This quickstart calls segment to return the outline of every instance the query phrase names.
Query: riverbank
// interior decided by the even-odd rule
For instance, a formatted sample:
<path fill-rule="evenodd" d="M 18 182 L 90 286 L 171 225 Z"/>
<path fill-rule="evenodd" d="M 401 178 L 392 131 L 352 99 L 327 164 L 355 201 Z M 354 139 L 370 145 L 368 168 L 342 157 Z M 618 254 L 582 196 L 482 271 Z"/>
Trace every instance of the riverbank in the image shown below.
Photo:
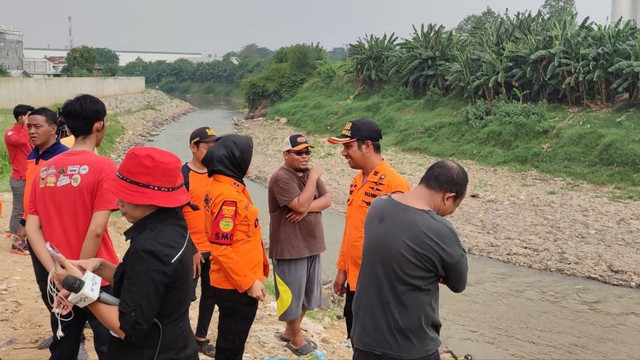
<path fill-rule="evenodd" d="M 451 219 L 460 234 L 464 247 L 470 253 L 484 256 L 519 266 L 597 280 L 612 285 L 634 288 L 640 285 L 640 241 L 637 235 L 640 231 L 640 201 L 614 201 L 610 195 L 611 188 L 595 186 L 533 172 L 514 173 L 503 169 L 483 166 L 471 161 L 460 161 L 470 174 L 469 196 Z M 238 122 L 237 132 L 253 137 L 255 146 L 250 178 L 265 185 L 270 175 L 282 162 L 280 147 L 283 137 L 300 131 L 285 124 L 286 120 L 275 121 L 261 118 Z M 340 155 L 341 148 L 327 144 L 325 136 L 307 134 L 315 147 L 312 162 L 324 168 L 323 179 L 333 197 L 334 208 L 344 212 L 349 182 L 355 173 Z M 418 153 L 402 152 L 395 148 L 383 148 L 383 154 L 392 166 L 407 178 L 413 185 L 417 184 L 427 167 L 438 159 Z"/>

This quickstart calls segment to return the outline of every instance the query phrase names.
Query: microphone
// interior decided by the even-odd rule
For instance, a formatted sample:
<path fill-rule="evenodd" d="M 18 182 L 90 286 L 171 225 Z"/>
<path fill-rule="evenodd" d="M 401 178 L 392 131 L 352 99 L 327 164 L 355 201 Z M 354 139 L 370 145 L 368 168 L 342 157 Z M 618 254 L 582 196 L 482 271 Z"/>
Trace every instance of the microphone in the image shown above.
<path fill-rule="evenodd" d="M 62 287 L 67 290 L 77 295 L 83 295 L 82 298 L 88 297 L 93 299 L 87 303 L 85 299 L 79 302 L 85 303 L 84 306 L 74 302 L 73 296 L 69 298 L 70 301 L 81 307 L 83 307 L 96 300 L 105 304 L 119 306 L 119 299 L 111 295 L 100 290 L 98 290 L 97 298 L 89 293 L 96 293 L 95 284 L 99 288 L 100 281 L 92 281 L 92 285 L 87 285 L 84 280 L 68 274 L 62 281 Z M 87 289 L 87 287 L 94 287 L 94 289 Z M 96 279 L 101 279 L 94 275 Z"/>

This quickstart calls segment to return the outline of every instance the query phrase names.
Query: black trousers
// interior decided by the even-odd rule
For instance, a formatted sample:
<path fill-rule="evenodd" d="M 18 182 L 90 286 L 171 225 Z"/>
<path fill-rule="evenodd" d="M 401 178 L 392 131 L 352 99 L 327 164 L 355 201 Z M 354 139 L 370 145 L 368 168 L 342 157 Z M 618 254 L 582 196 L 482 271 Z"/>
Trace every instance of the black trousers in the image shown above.
<path fill-rule="evenodd" d="M 213 291 L 215 302 L 218 307 L 219 311 L 218 331 L 216 343 L 216 349 L 215 360 L 242 360 L 246 341 L 251 327 L 256 315 L 258 306 L 258 300 L 249 296 L 246 292 L 240 293 L 234 289 L 222 289 L 213 287 Z"/>
<path fill-rule="evenodd" d="M 61 321 L 61 325 L 64 335 L 60 340 L 54 335 L 52 345 L 49 348 L 51 355 L 50 360 L 77 359 L 83 331 L 86 322 L 89 322 L 90 326 L 93 331 L 94 339 L 94 346 L 99 359 L 107 359 L 107 349 L 110 336 L 110 332 L 93 315 L 88 309 L 84 309 L 74 306 L 73 309 L 73 318 L 69 321 Z M 58 322 L 56 317 L 52 313 L 51 318 L 51 327 L 54 334 L 56 334 L 58 327 Z M 102 291 L 108 290 L 111 287 L 102 287 Z M 68 313 L 63 319 L 69 316 Z"/>
<path fill-rule="evenodd" d="M 50 312 L 52 308 L 48 301 L 47 296 L 47 287 L 48 273 L 45 268 L 41 263 L 30 246 L 28 242 L 27 243 L 30 257 L 31 257 L 34 273 L 37 285 L 41 294 L 41 297 L 44 304 L 49 311 Z"/>
<path fill-rule="evenodd" d="M 353 360 L 402 360 L 395 358 L 386 356 L 354 348 Z M 410 360 L 441 360 L 440 355 L 437 350 L 432 354 L 426 356 L 415 359 Z"/>
<path fill-rule="evenodd" d="M 107 349 L 110 335 L 109 331 L 96 319 L 90 311 L 74 306 L 73 311 L 73 318 L 69 321 L 61 321 L 61 325 L 64 335 L 60 340 L 55 335 L 58 329 L 58 320 L 51 312 L 52 308 L 49 304 L 49 299 L 53 304 L 53 298 L 50 298 L 47 293 L 47 285 L 48 273 L 37 257 L 29 246 L 30 254 L 37 284 L 40 291 L 43 302 L 49 311 L 51 327 L 53 336 L 53 342 L 49 348 L 51 355 L 50 360 L 56 360 L 77 359 L 85 323 L 88 321 L 94 333 L 94 346 L 99 359 L 106 359 Z M 112 286 L 105 286 L 100 290 L 112 294 Z M 63 319 L 71 317 L 68 313 Z"/>
<path fill-rule="evenodd" d="M 213 287 L 211 286 L 209 273 L 210 269 L 210 253 L 202 253 L 204 261 L 201 265 L 201 273 L 200 277 L 201 289 L 201 293 L 199 303 L 199 310 L 195 336 L 199 338 L 207 338 L 208 331 L 216 303 L 215 302 Z"/>
<path fill-rule="evenodd" d="M 353 323 L 353 314 L 352 309 L 353 299 L 355 292 L 350 290 L 348 283 L 346 289 L 345 301 L 345 305 L 343 313 L 345 319 L 347 331 L 347 338 L 350 338 L 350 335 Z"/>

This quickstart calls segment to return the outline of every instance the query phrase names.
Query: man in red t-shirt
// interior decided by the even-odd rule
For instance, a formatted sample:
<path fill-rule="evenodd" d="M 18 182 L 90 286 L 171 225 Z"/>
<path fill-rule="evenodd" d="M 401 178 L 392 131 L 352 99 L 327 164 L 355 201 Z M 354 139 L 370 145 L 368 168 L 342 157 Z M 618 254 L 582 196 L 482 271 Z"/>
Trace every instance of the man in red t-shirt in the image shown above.
<path fill-rule="evenodd" d="M 20 104 L 13 108 L 13 114 L 16 121 L 15 125 L 6 131 L 4 135 L 4 139 L 8 155 L 12 170 L 10 177 L 10 185 L 13 197 L 12 204 L 12 210 L 9 224 L 10 232 L 12 234 L 14 245 L 16 242 L 16 236 L 22 226 L 20 222 L 24 212 L 23 201 L 26 177 L 26 166 L 27 156 L 33 147 L 29 138 L 26 126 L 27 117 L 34 107 L 28 105 Z M 26 250 L 19 247 L 14 247 L 11 252 L 24 253 Z"/>
<path fill-rule="evenodd" d="M 30 247 L 44 267 L 49 272 L 54 269 L 54 261 L 45 248 L 45 242 L 51 242 L 67 259 L 86 259 L 95 257 L 104 259 L 116 265 L 119 261 L 107 230 L 107 224 L 111 211 L 117 209 L 116 198 L 109 192 L 104 189 L 104 182 L 115 176 L 116 166 L 110 159 L 95 154 L 94 150 L 104 140 L 106 108 L 102 101 L 90 95 L 81 95 L 73 99 L 66 101 L 62 109 L 62 115 L 66 121 L 69 129 L 77 139 L 72 148 L 48 161 L 41 169 L 38 177 L 32 184 L 26 227 Z M 94 333 L 94 343 L 99 359 L 106 358 L 106 351 L 110 336 L 108 331 L 91 313 L 75 306 L 73 319 L 61 322 L 61 329 L 65 336 L 61 338 L 55 337 L 50 347 L 51 359 L 73 359 L 77 358 L 84 322 L 89 321 Z M 58 322 L 52 319 L 52 330 L 54 334 L 58 331 Z M 103 291 L 110 291 L 109 286 L 103 286 Z"/>

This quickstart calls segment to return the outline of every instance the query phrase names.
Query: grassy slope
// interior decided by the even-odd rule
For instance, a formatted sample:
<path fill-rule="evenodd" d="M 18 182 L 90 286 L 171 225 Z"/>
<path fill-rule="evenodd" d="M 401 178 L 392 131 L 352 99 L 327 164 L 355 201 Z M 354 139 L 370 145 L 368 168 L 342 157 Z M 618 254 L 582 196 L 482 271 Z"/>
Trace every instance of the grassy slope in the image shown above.
<path fill-rule="evenodd" d="M 346 87 L 326 88 L 313 83 L 307 85 L 292 99 L 278 103 L 271 109 L 270 117 L 287 117 L 289 123 L 304 130 L 324 134 L 338 134 L 346 120 L 362 117 L 372 118 L 382 126 L 384 135 L 383 145 L 394 145 L 406 150 L 421 152 L 440 157 L 464 158 L 495 166 L 505 166 L 518 171 L 534 169 L 557 176 L 582 180 L 595 184 L 610 184 L 623 191 L 618 196 L 640 199 L 640 114 L 632 107 L 621 107 L 617 109 L 604 111 L 582 110 L 574 114 L 561 106 L 553 105 L 547 107 L 546 131 L 539 130 L 540 126 L 504 125 L 475 129 L 464 120 L 462 109 L 467 105 L 466 101 L 455 98 L 428 97 L 424 99 L 408 99 L 394 91 L 388 89 L 376 94 L 360 95 L 353 101 L 348 101 L 353 89 Z"/>

